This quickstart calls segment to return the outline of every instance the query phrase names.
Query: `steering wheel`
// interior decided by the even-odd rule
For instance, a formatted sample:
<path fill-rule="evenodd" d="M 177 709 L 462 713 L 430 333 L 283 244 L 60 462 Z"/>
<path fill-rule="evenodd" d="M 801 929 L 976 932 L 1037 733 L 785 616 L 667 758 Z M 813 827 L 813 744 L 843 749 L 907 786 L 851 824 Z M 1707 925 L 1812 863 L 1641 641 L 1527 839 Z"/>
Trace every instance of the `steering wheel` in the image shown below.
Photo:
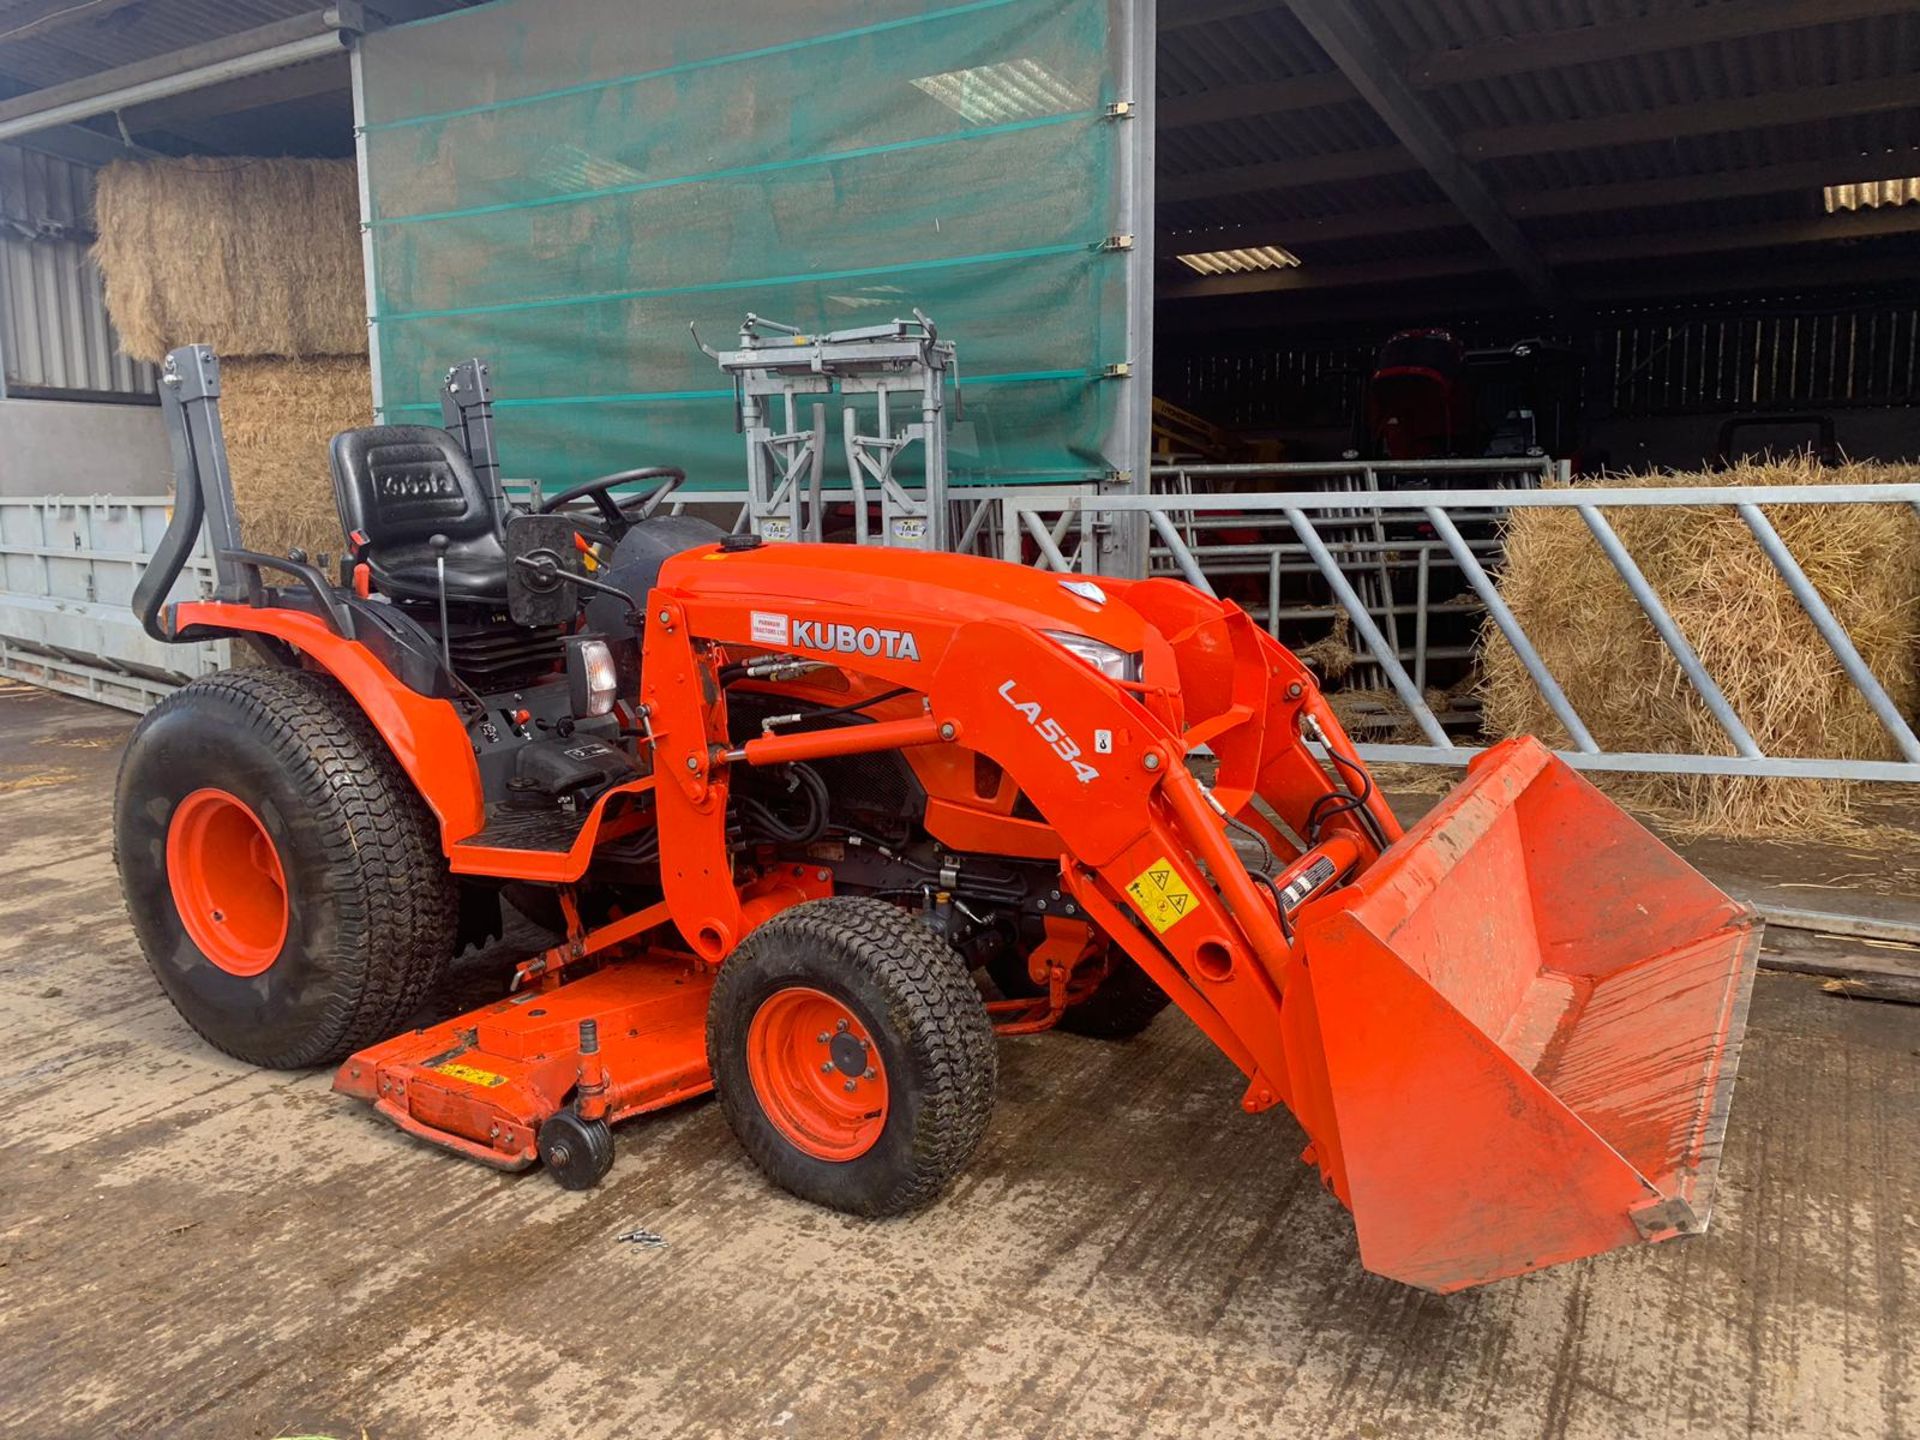
<path fill-rule="evenodd" d="M 685 472 L 677 467 L 656 465 L 609 474 L 570 488 L 544 500 L 535 513 L 551 514 L 582 500 L 591 500 L 607 530 L 607 538 L 616 543 L 636 525 L 651 517 L 671 494 L 685 482 Z M 660 482 L 638 493 L 617 499 L 609 493 L 616 486 L 653 479 Z"/>

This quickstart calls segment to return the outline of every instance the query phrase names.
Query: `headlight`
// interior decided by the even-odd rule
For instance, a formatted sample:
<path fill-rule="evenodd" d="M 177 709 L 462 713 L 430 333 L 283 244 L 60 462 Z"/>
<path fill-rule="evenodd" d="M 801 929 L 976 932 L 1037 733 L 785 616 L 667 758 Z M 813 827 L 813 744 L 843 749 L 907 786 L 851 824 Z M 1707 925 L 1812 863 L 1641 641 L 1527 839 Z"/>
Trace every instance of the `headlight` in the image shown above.
<path fill-rule="evenodd" d="M 1131 653 L 1079 633 L 1048 631 L 1047 636 L 1109 679 L 1129 683 L 1138 683 L 1142 676 L 1142 655 Z"/>
<path fill-rule="evenodd" d="M 608 642 L 598 637 L 572 637 L 567 641 L 566 662 L 571 710 L 576 718 L 599 716 L 610 712 L 618 691 L 618 675 Z"/>

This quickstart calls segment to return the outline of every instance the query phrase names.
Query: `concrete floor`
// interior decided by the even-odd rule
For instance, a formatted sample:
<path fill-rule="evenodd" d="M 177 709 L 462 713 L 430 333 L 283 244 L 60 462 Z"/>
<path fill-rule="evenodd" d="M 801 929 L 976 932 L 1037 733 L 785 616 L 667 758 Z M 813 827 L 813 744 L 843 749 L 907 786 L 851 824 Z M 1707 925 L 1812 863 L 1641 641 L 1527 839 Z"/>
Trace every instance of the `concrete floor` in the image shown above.
<path fill-rule="evenodd" d="M 569 1195 L 538 1173 L 506 1178 L 416 1144 L 327 1090 L 327 1076 L 251 1071 L 199 1044 L 156 990 L 125 926 L 108 848 L 108 799 L 126 716 L 16 688 L 0 693 L 0 1435 L 422 1437 L 1199 1436 L 1428 1437 L 1916 1436 L 1920 1424 L 1920 1010 L 1834 998 L 1803 978 L 1761 975 L 1712 1233 L 1439 1299 L 1361 1272 L 1345 1215 L 1295 1159 L 1302 1137 L 1283 1115 L 1241 1115 L 1235 1072 L 1173 1013 L 1129 1046 L 1051 1036 L 1003 1043 L 1001 1103 L 984 1148 L 955 1192 L 921 1217 L 877 1223 L 844 1219 L 777 1194 L 747 1164 L 711 1103 L 622 1127 L 615 1172 L 597 1192 Z M 637 1226 L 666 1237 L 664 1249 L 619 1242 Z"/>

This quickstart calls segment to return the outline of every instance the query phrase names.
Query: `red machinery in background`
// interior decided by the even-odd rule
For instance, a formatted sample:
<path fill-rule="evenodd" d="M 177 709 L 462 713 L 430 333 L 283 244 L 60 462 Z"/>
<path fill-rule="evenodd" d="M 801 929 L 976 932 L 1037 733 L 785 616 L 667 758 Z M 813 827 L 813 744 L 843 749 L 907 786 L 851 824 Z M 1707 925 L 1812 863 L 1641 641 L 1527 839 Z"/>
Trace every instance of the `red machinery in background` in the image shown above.
<path fill-rule="evenodd" d="M 1449 330 L 1428 328 L 1397 332 L 1381 346 L 1374 367 L 1366 379 L 1360 417 L 1361 454 L 1373 458 L 1411 461 L 1450 458 L 1520 457 L 1543 454 L 1576 459 L 1580 448 L 1581 368 L 1576 351 L 1538 338 L 1501 346 L 1469 349 Z"/>

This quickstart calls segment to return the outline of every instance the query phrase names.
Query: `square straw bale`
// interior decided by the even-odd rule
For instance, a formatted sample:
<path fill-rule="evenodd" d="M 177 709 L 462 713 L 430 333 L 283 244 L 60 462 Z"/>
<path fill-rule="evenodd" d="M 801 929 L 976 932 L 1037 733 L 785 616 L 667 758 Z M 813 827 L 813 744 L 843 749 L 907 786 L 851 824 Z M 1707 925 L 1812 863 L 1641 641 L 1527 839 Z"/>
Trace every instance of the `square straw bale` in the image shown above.
<path fill-rule="evenodd" d="M 1758 746 L 1769 755 L 1899 759 L 1899 752 L 1737 514 L 1725 507 L 1664 507 L 1604 512 Z M 1733 754 L 1733 748 L 1576 512 L 1541 508 L 1514 510 L 1507 525 L 1499 589 L 1581 718 L 1604 750 Z M 1912 718 L 1920 692 L 1915 663 L 1920 637 L 1920 517 L 1906 504 L 1770 507 L 1767 517 L 1902 713 Z M 1678 832 L 1757 837 L 1839 834 L 1846 829 L 1861 787 L 1844 782 L 1696 776 L 1654 776 L 1611 779 L 1614 791 L 1663 813 Z M 1481 635 L 1484 716 L 1490 735 L 1534 734 L 1563 749 L 1572 742 L 1490 618 Z M 1608 477 L 1596 483 L 1615 486 L 1920 483 L 1920 466 L 1856 463 L 1827 469 L 1802 456 L 1711 473 Z"/>

